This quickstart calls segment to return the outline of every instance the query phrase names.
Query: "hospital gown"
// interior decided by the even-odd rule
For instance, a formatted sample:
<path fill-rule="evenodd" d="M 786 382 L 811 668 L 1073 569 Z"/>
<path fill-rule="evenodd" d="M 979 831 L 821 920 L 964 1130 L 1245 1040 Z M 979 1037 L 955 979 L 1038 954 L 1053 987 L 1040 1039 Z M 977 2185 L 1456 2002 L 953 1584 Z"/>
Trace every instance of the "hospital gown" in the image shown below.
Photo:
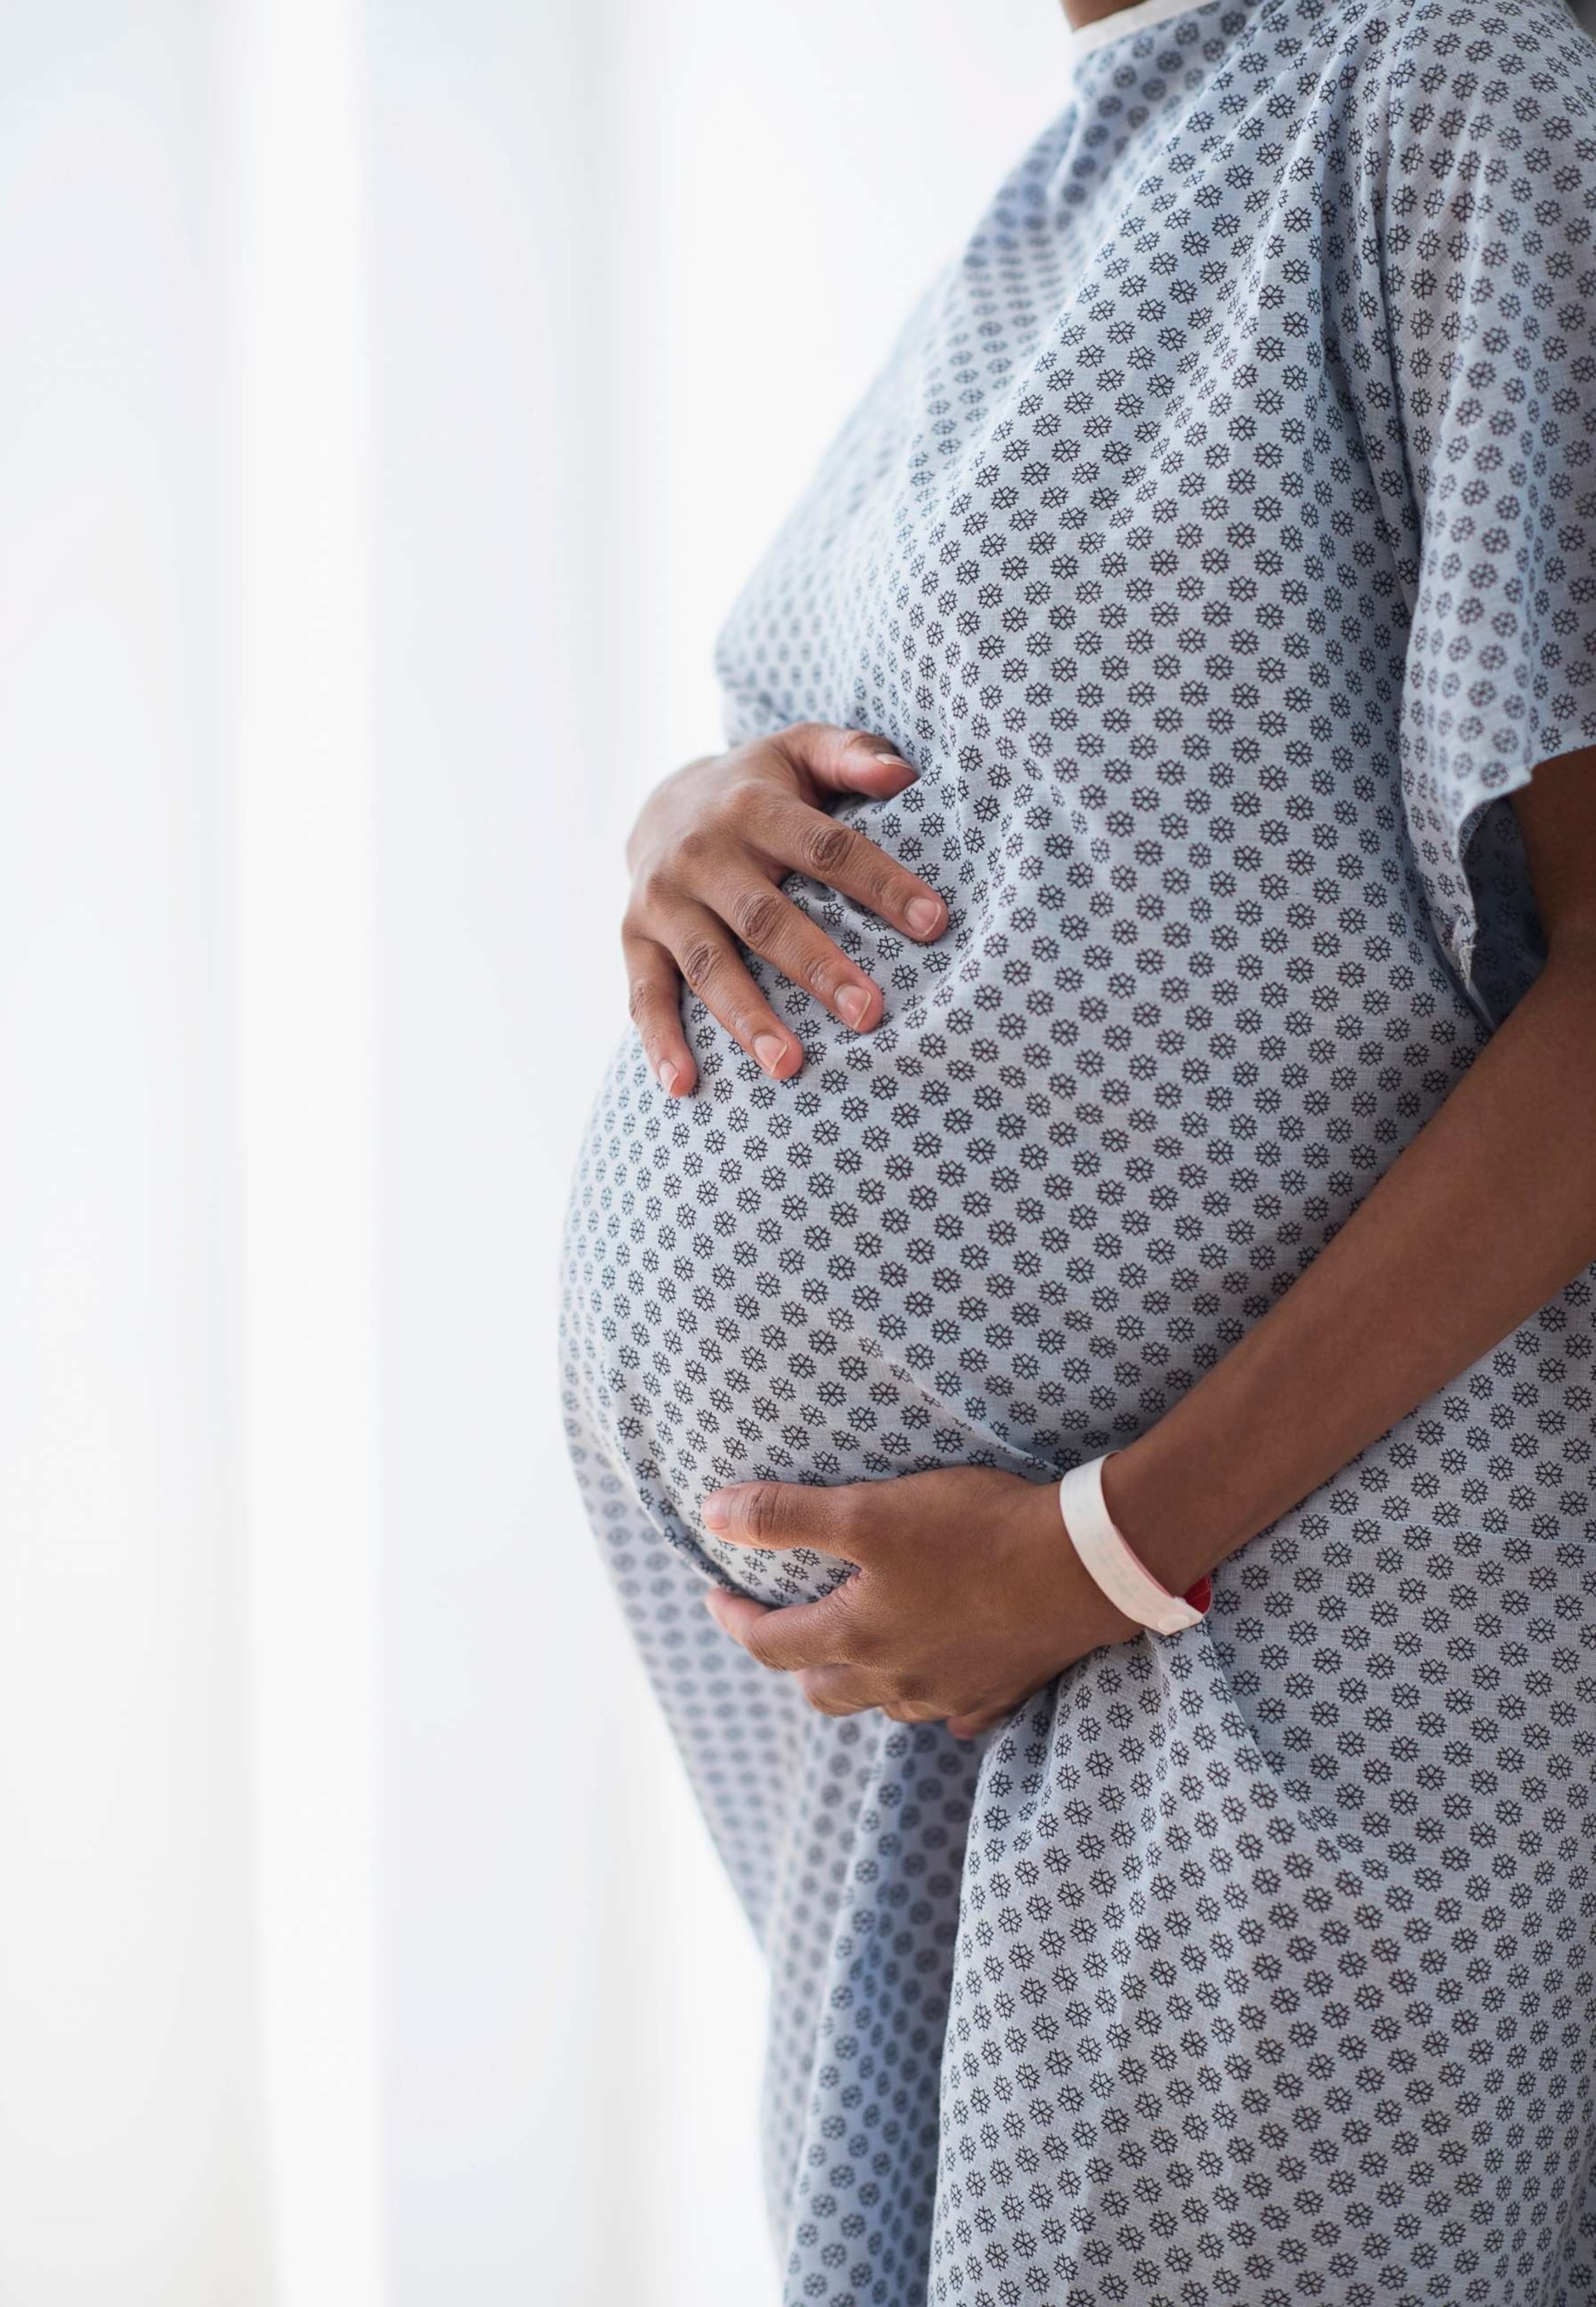
<path fill-rule="evenodd" d="M 885 734 L 920 772 L 897 799 L 835 808 L 945 893 L 951 926 L 924 948 L 814 879 L 784 886 L 887 992 L 886 1022 L 856 1037 L 761 961 L 754 970 L 809 1048 L 801 1075 L 774 1085 L 686 998 L 699 1092 L 669 1102 L 625 1034 L 601 1085 L 572 1193 L 563 1263 L 564 1389 L 572 1459 L 618 1591 L 712 1831 L 771 1967 L 763 2148 L 785 2307 L 1575 2307 L 1596 2299 L 1596 1529 L 1591 1484 L 1595 1277 L 1588 1272 L 1217 1569 L 1202 1623 L 1092 1652 L 976 1743 L 881 1717 L 824 1718 L 716 1630 L 699 1604 L 710 1580 L 775 1603 L 823 1592 L 838 1565 L 714 1539 L 699 1519 L 706 1491 L 746 1478 L 855 1482 L 971 1461 L 1043 1481 L 1146 1430 L 1279 1299 L 1454 1087 L 1545 959 L 1509 794 L 1543 761 L 1596 739 L 1596 52 L 1558 0 L 1151 0 L 1061 42 L 1056 113 L 936 278 L 730 614 L 717 648 L 730 743 L 813 718 Z"/>

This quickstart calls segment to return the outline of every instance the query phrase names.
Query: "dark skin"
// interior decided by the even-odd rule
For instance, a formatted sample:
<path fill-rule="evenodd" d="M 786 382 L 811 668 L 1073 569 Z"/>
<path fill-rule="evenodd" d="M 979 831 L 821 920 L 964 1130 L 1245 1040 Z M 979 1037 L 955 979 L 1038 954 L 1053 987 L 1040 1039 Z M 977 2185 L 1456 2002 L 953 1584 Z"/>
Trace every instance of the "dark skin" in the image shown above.
<path fill-rule="evenodd" d="M 796 869 L 856 899 L 915 941 L 933 941 L 946 929 L 948 912 L 940 896 L 859 832 L 825 813 L 828 799 L 849 793 L 885 800 L 914 781 L 915 772 L 881 738 L 822 725 L 802 724 L 678 770 L 650 794 L 627 844 L 633 888 L 622 928 L 633 1017 L 653 1071 L 669 1095 L 691 1094 L 697 1072 L 681 1023 L 682 984 L 696 992 L 740 1046 L 776 1080 L 789 1079 L 803 1063 L 802 1046 L 766 999 L 741 958 L 740 944 L 763 956 L 855 1031 L 869 1031 L 883 1015 L 880 989 L 782 894 L 777 884 Z"/>
<path fill-rule="evenodd" d="M 1171 1591 L 1184 1591 L 1449 1382 L 1596 1259 L 1596 748 L 1547 761 L 1513 798 L 1549 949 L 1545 968 L 1439 1109 L 1291 1289 L 1170 1412 L 1108 1462 L 1103 1482 L 1110 1512 L 1140 1557 Z M 750 1547 L 809 1547 L 854 1566 L 854 1574 L 819 1602 L 773 1609 L 716 1588 L 704 1599 L 724 1631 L 771 1669 L 792 1674 L 811 1705 L 833 1715 L 879 1708 L 899 1721 L 946 1720 L 956 1736 L 976 1736 L 1092 1649 L 1140 1635 L 1087 1577 L 1061 1529 L 1056 1486 L 968 1465 L 865 1485 L 740 1484 L 711 1494 L 701 1505 L 705 1525 Z M 674 1065 L 673 1093 L 691 1095 L 695 1077 L 679 1019 L 682 974 L 777 1080 L 799 1071 L 803 1051 L 747 975 L 738 938 L 806 984 L 854 1030 L 869 1031 L 882 1014 L 880 992 L 776 887 L 794 867 L 821 876 L 914 936 L 907 905 L 930 896 L 947 920 L 936 894 L 822 805 L 835 793 L 894 793 L 914 776 L 880 739 L 805 725 L 680 772 L 646 804 L 629 849 L 636 879 L 625 932 L 639 1027 L 656 1071 Z M 840 999 L 851 988 L 866 995 L 855 1020 Z"/>
<path fill-rule="evenodd" d="M 1080 28 L 1120 12 L 1121 8 L 1134 4 L 1134 0 L 1064 0 L 1063 12 L 1071 27 Z"/>

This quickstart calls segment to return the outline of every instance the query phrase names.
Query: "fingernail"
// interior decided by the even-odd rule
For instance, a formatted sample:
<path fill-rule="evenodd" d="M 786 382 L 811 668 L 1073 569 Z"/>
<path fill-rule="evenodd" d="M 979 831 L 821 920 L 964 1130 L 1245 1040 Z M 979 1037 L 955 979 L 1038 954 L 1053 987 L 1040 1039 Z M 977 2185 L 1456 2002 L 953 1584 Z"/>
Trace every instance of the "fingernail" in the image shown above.
<path fill-rule="evenodd" d="M 755 1037 L 754 1052 L 759 1062 L 767 1071 L 774 1073 L 785 1057 L 786 1045 L 779 1036 L 768 1033 Z"/>
<path fill-rule="evenodd" d="M 723 1494 L 717 1493 L 706 1497 L 701 1508 L 702 1519 L 706 1527 L 713 1531 L 724 1530 L 729 1519 L 728 1503 Z"/>
<path fill-rule="evenodd" d="M 870 996 L 864 989 L 856 985 L 846 985 L 840 989 L 837 996 L 837 1008 L 846 1024 L 856 1030 L 861 1025 L 870 1008 Z"/>
<path fill-rule="evenodd" d="M 656 1068 L 656 1076 L 662 1088 L 667 1095 L 674 1093 L 677 1083 L 680 1078 L 680 1068 L 669 1059 L 662 1059 Z"/>
<path fill-rule="evenodd" d="M 921 896 L 911 901 L 905 910 L 905 920 L 911 930 L 921 935 L 930 935 L 938 926 L 941 918 L 941 908 L 937 900 Z"/>

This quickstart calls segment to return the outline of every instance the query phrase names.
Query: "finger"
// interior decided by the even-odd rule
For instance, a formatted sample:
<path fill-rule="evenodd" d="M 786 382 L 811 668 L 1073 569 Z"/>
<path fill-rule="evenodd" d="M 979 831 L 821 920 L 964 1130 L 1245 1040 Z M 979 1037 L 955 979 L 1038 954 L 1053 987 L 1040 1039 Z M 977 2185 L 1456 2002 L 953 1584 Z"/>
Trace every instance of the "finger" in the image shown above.
<path fill-rule="evenodd" d="M 898 754 L 889 740 L 870 733 L 845 729 L 830 724 L 802 723 L 781 732 L 771 741 L 794 770 L 810 781 L 817 792 L 859 792 L 879 799 L 891 797 L 916 780 L 918 772 Z"/>
<path fill-rule="evenodd" d="M 725 894 L 710 893 L 720 913 L 743 944 L 774 964 L 789 980 L 816 995 L 841 1021 L 854 1031 L 865 1032 L 880 1022 L 884 1005 L 880 990 L 784 894 L 765 879 L 729 881 Z"/>
<path fill-rule="evenodd" d="M 845 1716 L 865 1711 L 879 1704 L 879 1693 L 868 1677 L 853 1668 L 824 1666 L 802 1671 L 794 1677 L 808 1703 L 818 1712 L 832 1716 Z"/>
<path fill-rule="evenodd" d="M 706 1608 L 722 1630 L 737 1641 L 759 1663 L 777 1671 L 793 1672 L 811 1668 L 857 1663 L 849 1659 L 845 1614 L 836 1608 L 828 1596 L 814 1603 L 770 1608 L 719 1588 L 709 1588 L 704 1598 Z"/>
<path fill-rule="evenodd" d="M 771 793 L 757 827 L 759 844 L 774 860 L 853 898 L 916 940 L 930 941 L 940 936 L 948 923 L 946 904 L 931 886 L 914 875 L 854 827 L 786 796 Z"/>
<path fill-rule="evenodd" d="M 706 1529 L 742 1545 L 777 1549 L 803 1547 L 858 1564 L 870 1549 L 869 1516 L 859 1495 L 871 1485 L 833 1486 L 759 1482 L 726 1487 L 707 1495 L 699 1510 Z"/>
<path fill-rule="evenodd" d="M 686 983 L 738 1043 L 772 1079 L 784 1080 L 798 1070 L 803 1060 L 802 1045 L 775 1014 L 743 964 L 726 926 L 705 907 L 695 904 L 680 907 L 665 924 L 667 943 Z"/>
<path fill-rule="evenodd" d="M 906 1726 L 920 1725 L 945 1720 L 946 1710 L 932 1702 L 908 1698 L 898 1698 L 880 1703 L 880 1711 L 889 1720 Z"/>
<path fill-rule="evenodd" d="M 696 1068 L 682 1025 L 680 1006 L 681 977 L 672 955 L 655 940 L 623 932 L 622 942 L 630 987 L 629 1008 L 650 1069 L 667 1095 L 685 1096 L 696 1086 Z"/>
<path fill-rule="evenodd" d="M 759 1604 L 750 1598 L 735 1595 L 719 1587 L 711 1587 L 701 1596 L 706 1610 L 720 1629 L 754 1654 L 751 1647 L 757 1629 L 764 1619 L 777 1614 L 773 1607 Z"/>

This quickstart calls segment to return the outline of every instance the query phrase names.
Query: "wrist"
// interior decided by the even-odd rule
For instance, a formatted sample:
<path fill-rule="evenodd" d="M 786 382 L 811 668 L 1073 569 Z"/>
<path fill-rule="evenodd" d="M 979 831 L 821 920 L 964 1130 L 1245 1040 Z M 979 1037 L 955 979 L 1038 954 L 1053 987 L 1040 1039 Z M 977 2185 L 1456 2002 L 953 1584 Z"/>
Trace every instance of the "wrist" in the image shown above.
<path fill-rule="evenodd" d="M 1048 1640 L 1061 1662 L 1070 1662 L 1086 1649 L 1134 1638 L 1143 1631 L 1138 1624 L 1123 1614 L 1091 1577 L 1071 1541 L 1061 1511 L 1058 1481 L 1026 1486 L 1034 1493 L 1024 1506 L 1025 1550 L 1031 1574 L 1018 1591 L 1030 1590 L 1025 1612 L 1047 1629 Z"/>
<path fill-rule="evenodd" d="M 1244 1509 L 1228 1498 L 1214 1471 L 1212 1456 L 1191 1450 L 1165 1420 L 1108 1457 L 1103 1470 L 1103 1498 L 1111 1518 L 1140 1563 L 1172 1593 L 1182 1594 L 1246 1540 L 1260 1524 L 1248 1525 Z"/>

